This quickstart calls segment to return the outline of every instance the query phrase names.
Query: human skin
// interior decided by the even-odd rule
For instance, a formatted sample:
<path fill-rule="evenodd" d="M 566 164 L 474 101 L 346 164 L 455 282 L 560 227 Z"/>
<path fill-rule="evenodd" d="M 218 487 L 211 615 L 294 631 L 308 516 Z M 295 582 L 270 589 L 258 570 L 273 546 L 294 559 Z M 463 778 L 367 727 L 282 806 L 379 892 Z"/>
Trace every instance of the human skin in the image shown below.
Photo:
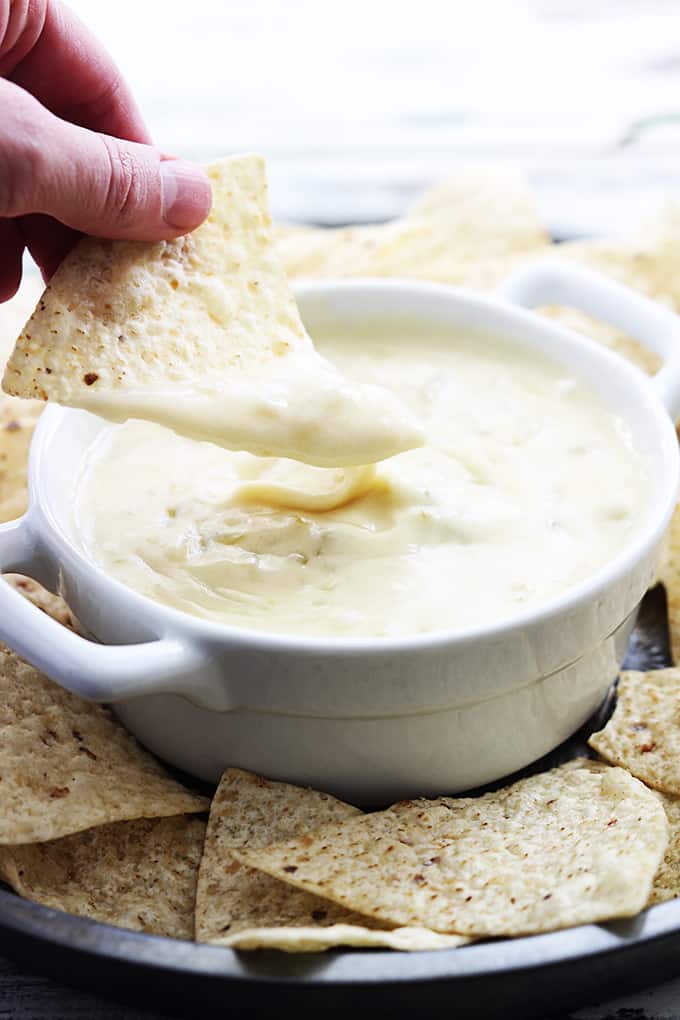
<path fill-rule="evenodd" d="M 193 163 L 166 155 L 153 145 L 135 101 L 115 64 L 102 45 L 60 0 L 0 0 L 0 303 L 13 296 L 20 284 L 23 252 L 27 247 L 47 281 L 80 234 L 148 241 L 169 239 L 194 229 L 206 218 L 211 206 L 210 186 L 204 171 Z"/>

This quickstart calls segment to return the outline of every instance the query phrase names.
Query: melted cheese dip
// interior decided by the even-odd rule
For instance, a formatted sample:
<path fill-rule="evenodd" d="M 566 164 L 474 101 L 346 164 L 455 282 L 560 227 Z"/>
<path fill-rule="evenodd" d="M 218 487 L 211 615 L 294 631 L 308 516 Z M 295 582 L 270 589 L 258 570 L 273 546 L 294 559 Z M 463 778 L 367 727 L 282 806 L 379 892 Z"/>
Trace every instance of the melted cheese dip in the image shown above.
<path fill-rule="evenodd" d="M 104 429 L 89 452 L 75 503 L 76 529 L 87 554 L 110 575 L 155 600 L 206 619 L 264 631 L 320 635 L 407 635 L 498 622 L 558 595 L 589 576 L 618 553 L 636 531 L 645 513 L 646 468 L 624 422 L 601 403 L 585 384 L 554 363 L 489 338 L 411 334 L 387 337 L 368 330 L 366 335 L 316 337 L 318 349 L 350 377 L 390 388 L 425 425 L 427 444 L 366 468 L 326 469 L 280 459 L 264 459 L 183 438 L 159 426 L 135 421 Z"/>

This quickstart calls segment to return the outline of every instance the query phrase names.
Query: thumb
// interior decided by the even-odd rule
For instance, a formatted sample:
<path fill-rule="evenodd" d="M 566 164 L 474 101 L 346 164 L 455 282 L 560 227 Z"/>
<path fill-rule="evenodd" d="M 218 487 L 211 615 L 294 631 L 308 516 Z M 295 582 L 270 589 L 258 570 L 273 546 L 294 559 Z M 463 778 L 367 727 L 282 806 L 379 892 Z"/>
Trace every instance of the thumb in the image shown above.
<path fill-rule="evenodd" d="M 13 217 L 34 213 L 44 213 L 80 232 L 116 239 L 153 240 L 169 239 L 196 228 L 207 217 L 211 204 L 211 190 L 207 176 L 200 167 L 187 161 L 166 158 L 153 146 L 124 141 L 90 131 L 57 118 L 20 87 L 0 80 L 0 105 L 4 110 L 0 125 L 0 216 Z"/>

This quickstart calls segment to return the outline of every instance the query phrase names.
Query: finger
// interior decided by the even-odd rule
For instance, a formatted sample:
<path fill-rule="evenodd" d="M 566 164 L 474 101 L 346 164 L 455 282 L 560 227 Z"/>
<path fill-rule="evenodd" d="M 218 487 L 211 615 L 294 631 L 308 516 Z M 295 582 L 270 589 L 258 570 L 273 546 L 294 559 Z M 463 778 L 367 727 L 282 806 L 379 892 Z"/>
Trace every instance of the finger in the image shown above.
<path fill-rule="evenodd" d="M 151 141 L 142 117 L 131 94 L 114 62 L 103 46 L 69 9 L 56 0 L 14 0 L 9 6 L 9 12 L 4 27 L 0 16 L 0 75 L 9 78 L 33 94 L 43 105 L 62 118 L 100 132 L 144 143 Z"/>
<path fill-rule="evenodd" d="M 205 219 L 211 207 L 211 191 L 208 179 L 200 167 L 183 160 L 164 160 L 158 150 L 150 146 L 122 141 L 81 128 L 54 117 L 31 96 L 14 84 L 0 80 L 0 108 L 4 109 L 0 123 L 0 216 L 15 217 L 38 212 L 49 215 L 75 230 L 104 237 L 143 240 L 169 239 L 193 229 Z"/>
<path fill-rule="evenodd" d="M 22 260 L 24 248 L 24 241 L 19 229 L 13 220 L 0 220 L 0 303 L 11 299 L 18 289 L 22 274 Z"/>
<path fill-rule="evenodd" d="M 31 255 L 38 266 L 45 282 L 49 281 L 65 256 L 73 247 L 81 235 L 77 232 L 48 216 L 39 213 L 18 218 L 16 222 Z"/>

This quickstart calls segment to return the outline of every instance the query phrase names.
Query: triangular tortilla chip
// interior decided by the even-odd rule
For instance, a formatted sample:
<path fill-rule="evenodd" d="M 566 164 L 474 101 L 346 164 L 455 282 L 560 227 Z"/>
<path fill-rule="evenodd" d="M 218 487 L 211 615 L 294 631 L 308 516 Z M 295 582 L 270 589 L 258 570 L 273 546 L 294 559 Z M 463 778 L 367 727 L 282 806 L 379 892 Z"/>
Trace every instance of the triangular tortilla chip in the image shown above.
<path fill-rule="evenodd" d="M 673 663 L 680 664 L 680 502 L 675 508 L 666 537 L 664 553 L 659 571 L 659 579 L 663 584 L 666 590 L 671 655 Z"/>
<path fill-rule="evenodd" d="M 16 339 L 27 320 L 33 312 L 44 289 L 41 279 L 36 271 L 25 273 L 17 293 L 9 300 L 0 304 L 0 364 L 4 368 L 14 347 Z M 26 412 L 29 405 L 7 398 L 7 403 L 18 406 L 21 411 Z M 41 405 L 37 405 L 41 411 Z"/>
<path fill-rule="evenodd" d="M 289 277 L 382 276 L 429 280 L 468 286 L 493 287 L 509 274 L 516 259 L 546 249 L 549 243 L 525 177 L 510 168 L 491 169 L 478 166 L 464 166 L 449 178 L 427 190 L 403 217 L 386 224 L 325 229 L 284 226 L 277 228 L 277 245 Z"/>
<path fill-rule="evenodd" d="M 554 253 L 557 259 L 565 258 L 598 271 L 675 311 L 680 311 L 680 285 L 677 268 L 680 263 L 680 236 L 662 235 L 657 232 L 641 230 L 624 239 L 568 242 L 555 247 Z M 626 357 L 650 375 L 660 368 L 660 357 L 617 328 L 595 320 L 574 309 L 553 307 L 544 311 L 580 332 L 590 336 L 616 352 Z"/>
<path fill-rule="evenodd" d="M 76 633 L 83 634 L 83 629 L 62 597 L 49 591 L 33 579 L 19 574 L 6 574 L 1 577 L 24 597 L 49 616 Z"/>
<path fill-rule="evenodd" d="M 301 321 L 271 237 L 264 163 L 257 155 L 226 159 L 208 168 L 215 200 L 209 219 L 193 233 L 173 241 L 146 243 L 84 239 L 63 261 L 18 340 L 2 381 L 7 393 L 81 407 L 117 421 L 135 417 L 156 421 L 193 438 L 260 455 L 289 457 L 321 465 L 341 466 L 371 463 L 423 442 L 423 435 L 409 411 L 386 389 L 345 380 L 313 347 Z"/>
<path fill-rule="evenodd" d="M 196 936 L 198 940 L 242 949 L 275 948 L 287 951 L 318 951 L 340 945 L 389 947 L 406 950 L 449 948 L 466 943 L 464 938 L 445 936 L 420 928 L 391 928 L 312 894 L 294 888 L 269 876 L 238 864 L 230 851 L 236 848 L 258 849 L 272 842 L 294 836 L 303 836 L 321 826 L 360 815 L 359 810 L 324 793 L 268 780 L 237 769 L 225 771 L 212 803 L 203 859 L 201 863 L 196 906 Z"/>
<path fill-rule="evenodd" d="M 660 903 L 680 896 L 680 798 L 659 794 L 666 813 L 669 824 L 669 843 L 662 863 L 655 876 L 650 899 L 650 904 Z"/>
<path fill-rule="evenodd" d="M 18 401 L 0 395 L 0 524 L 16 519 L 26 512 L 28 505 L 28 484 L 27 471 L 29 450 L 34 428 L 36 417 L 33 413 L 18 415 L 14 406 Z M 5 405 L 4 400 L 12 402 Z"/>
<path fill-rule="evenodd" d="M 604 729 L 591 735 L 588 743 L 608 762 L 621 766 L 653 788 L 672 795 L 680 795 L 680 669 L 664 669 L 644 673 L 631 671 L 622 674 L 618 686 L 616 708 Z"/>
<path fill-rule="evenodd" d="M 76 698 L 30 666 L 9 649 L 0 644 L 0 846 L 46 841 L 110 822 L 140 818 L 151 818 L 206 811 L 208 801 L 186 789 L 168 775 L 160 763 L 141 747 L 106 708 Z"/>
<path fill-rule="evenodd" d="M 283 226 L 277 229 L 277 245 L 290 277 L 375 276 L 400 276 L 448 283 L 487 290 L 496 286 L 518 269 L 544 256 L 564 258 L 588 265 L 680 313 L 680 228 L 680 205 L 671 205 L 657 218 L 623 239 L 569 242 L 552 246 L 542 226 L 527 181 L 509 168 L 462 167 L 456 174 L 426 191 L 402 218 L 388 224 L 328 229 Z M 628 358 L 645 372 L 652 373 L 659 368 L 659 357 L 630 336 L 575 309 L 555 306 L 540 310 Z"/>
<path fill-rule="evenodd" d="M 23 897 L 49 907 L 127 929 L 187 940 L 193 939 L 196 883 L 206 824 L 199 819 L 181 815 L 176 817 L 113 823 L 41 844 L 0 848 L 0 876 Z"/>
<path fill-rule="evenodd" d="M 26 511 L 28 504 L 27 468 L 29 447 L 36 421 L 43 408 L 43 403 L 22 400 L 0 393 L 0 524 L 18 518 Z M 37 275 L 26 277 L 16 295 L 10 300 L 0 305 L 0 365 L 3 369 L 11 351 L 16 337 L 35 306 L 41 290 Z"/>
<path fill-rule="evenodd" d="M 668 841 L 668 824 L 659 798 L 625 771 L 583 761 L 525 779 L 501 790 L 475 798 L 405 801 L 385 811 L 329 825 L 309 835 L 266 848 L 232 851 L 239 861 L 307 891 L 320 894 L 344 906 L 392 923 L 419 925 L 441 931 L 487 936 L 531 934 L 578 924 L 637 914 L 645 905 Z"/>
<path fill-rule="evenodd" d="M 509 164 L 493 165 L 486 163 L 462 163 L 450 174 L 426 188 L 407 209 L 406 218 L 427 217 L 434 223 L 443 220 L 451 227 L 450 239 L 458 250 L 477 251 L 487 257 L 512 251 L 529 251 L 547 244 L 551 241 L 541 217 L 535 195 L 532 191 L 525 173 Z"/>

